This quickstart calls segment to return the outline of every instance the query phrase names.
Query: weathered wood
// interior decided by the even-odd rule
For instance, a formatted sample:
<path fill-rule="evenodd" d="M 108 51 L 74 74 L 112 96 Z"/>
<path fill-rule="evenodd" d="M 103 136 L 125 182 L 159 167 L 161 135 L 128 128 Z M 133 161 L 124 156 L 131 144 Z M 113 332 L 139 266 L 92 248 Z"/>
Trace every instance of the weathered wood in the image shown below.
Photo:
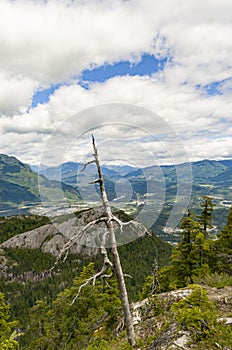
<path fill-rule="evenodd" d="M 111 249 L 113 258 L 114 269 L 117 280 L 121 298 L 123 309 L 125 325 L 127 333 L 128 340 L 131 345 L 135 347 L 135 336 L 132 316 L 131 313 L 130 306 L 128 298 L 124 276 L 118 252 L 114 229 L 113 224 L 114 217 L 112 213 L 105 188 L 104 181 L 99 160 L 96 146 L 94 136 L 92 136 L 92 141 L 93 145 L 95 162 L 97 167 L 99 177 L 100 193 L 101 191 L 102 202 L 105 210 L 105 214 L 107 218 L 106 223 L 109 233 Z"/>

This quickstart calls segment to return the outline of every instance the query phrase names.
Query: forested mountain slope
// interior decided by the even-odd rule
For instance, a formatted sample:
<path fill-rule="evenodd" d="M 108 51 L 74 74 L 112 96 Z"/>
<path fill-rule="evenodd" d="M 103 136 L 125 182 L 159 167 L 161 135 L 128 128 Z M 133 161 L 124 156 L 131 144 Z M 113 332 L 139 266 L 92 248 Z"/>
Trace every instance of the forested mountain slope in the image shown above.
<path fill-rule="evenodd" d="M 0 196 L 1 200 L 0 209 L 9 208 L 25 205 L 33 206 L 41 201 L 38 182 L 45 189 L 43 193 L 47 192 L 47 197 L 42 198 L 45 202 L 47 200 L 52 200 L 52 198 L 56 198 L 56 194 L 59 189 L 59 182 L 48 180 L 46 177 L 42 176 L 38 180 L 38 174 L 32 170 L 28 165 L 22 163 L 16 158 L 1 154 L 0 157 Z M 74 200 L 78 200 L 79 194 L 77 190 L 72 187 L 65 184 L 61 184 L 64 195 L 67 199 Z"/>

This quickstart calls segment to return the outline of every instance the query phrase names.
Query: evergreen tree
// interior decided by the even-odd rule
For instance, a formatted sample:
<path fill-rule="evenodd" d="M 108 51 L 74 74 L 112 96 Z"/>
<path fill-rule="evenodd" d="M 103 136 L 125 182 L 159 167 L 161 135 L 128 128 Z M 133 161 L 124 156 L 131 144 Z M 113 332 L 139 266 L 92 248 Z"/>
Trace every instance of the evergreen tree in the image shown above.
<path fill-rule="evenodd" d="M 171 257 L 170 266 L 167 266 L 161 269 L 159 274 L 159 278 L 162 290 L 169 290 L 186 286 L 194 281 L 194 276 L 202 276 L 209 273 L 209 260 L 211 240 L 207 239 L 202 231 L 200 223 L 195 220 L 193 215 L 189 210 L 186 216 L 182 219 L 181 226 L 182 231 L 181 234 L 182 235 L 181 240 L 174 249 Z"/>
<path fill-rule="evenodd" d="M 179 242 L 177 246 L 173 251 L 171 258 L 171 265 L 173 269 L 173 274 L 175 279 L 174 283 L 176 287 L 183 287 L 189 283 L 192 283 L 193 273 L 194 266 L 192 258 L 192 252 L 194 247 L 194 243 L 197 235 L 200 231 L 199 224 L 193 219 L 193 215 L 189 210 L 187 216 L 182 219 L 181 227 L 182 231 L 181 233 L 182 237 L 181 241 Z"/>
<path fill-rule="evenodd" d="M 15 339 L 17 335 L 15 331 L 12 330 L 17 326 L 17 322 L 9 322 L 10 315 L 9 314 L 9 305 L 6 304 L 4 298 L 4 294 L 0 292 L 0 349 L 3 350 L 11 350 L 18 349 L 18 343 Z"/>
<path fill-rule="evenodd" d="M 230 326 L 227 326 L 218 320 L 220 316 L 214 304 L 210 302 L 206 291 L 200 286 L 194 285 L 190 287 L 193 289 L 191 295 L 173 304 L 171 310 L 174 314 L 175 319 L 178 323 L 181 329 L 188 331 L 191 338 L 190 344 L 194 344 L 194 349 L 204 350 L 207 349 L 229 349 L 231 345 L 232 333 Z"/>
<path fill-rule="evenodd" d="M 78 350 L 85 349 L 88 345 L 93 344 L 99 340 L 104 338 L 111 339 L 114 328 L 116 328 L 120 318 L 122 316 L 120 312 L 121 304 L 118 294 L 117 285 L 115 279 L 111 277 L 107 278 L 107 283 L 103 283 L 99 280 L 96 280 L 95 285 L 90 284 L 85 286 L 78 297 L 76 298 L 80 287 L 89 278 L 94 274 L 94 264 L 90 263 L 87 267 L 84 267 L 82 273 L 74 279 L 73 285 L 70 289 L 66 289 L 58 295 L 51 307 L 43 301 L 39 301 L 33 309 L 31 320 L 31 327 L 28 332 L 30 332 L 33 339 L 27 349 L 30 350 L 60 349 L 69 350 Z"/>
<path fill-rule="evenodd" d="M 213 214 L 213 209 L 215 205 L 216 204 L 212 203 L 212 198 L 208 196 L 203 196 L 203 201 L 201 204 L 202 209 L 201 214 L 197 216 L 201 229 L 202 234 L 198 234 L 197 240 L 199 249 L 200 260 L 200 264 L 202 268 L 206 259 L 208 264 L 210 257 L 210 250 L 212 246 L 211 241 L 205 241 L 204 238 L 209 238 L 209 228 L 210 230 L 213 226 L 212 225 L 212 221 L 214 217 Z M 207 251 L 207 259 L 204 255 Z"/>
<path fill-rule="evenodd" d="M 201 203 L 202 210 L 200 215 L 198 216 L 197 216 L 199 224 L 200 224 L 203 232 L 205 236 L 208 236 L 208 231 L 211 227 L 212 229 L 212 221 L 214 217 L 212 214 L 213 210 L 213 207 L 216 205 L 212 203 L 212 198 L 207 196 L 204 196 L 203 199 L 203 203 Z"/>
<path fill-rule="evenodd" d="M 226 225 L 220 233 L 218 239 L 215 243 L 216 252 L 217 256 L 217 268 L 218 272 L 224 272 L 228 274 L 232 275 L 232 207 L 231 207 L 228 214 L 227 219 L 227 223 Z"/>

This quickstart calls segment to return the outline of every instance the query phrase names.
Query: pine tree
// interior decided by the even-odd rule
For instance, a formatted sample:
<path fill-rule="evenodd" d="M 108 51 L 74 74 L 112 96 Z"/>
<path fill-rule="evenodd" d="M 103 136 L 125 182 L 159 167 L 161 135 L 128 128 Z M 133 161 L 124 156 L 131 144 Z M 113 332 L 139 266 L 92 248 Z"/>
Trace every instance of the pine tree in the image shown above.
<path fill-rule="evenodd" d="M 215 246 L 218 260 L 217 263 L 217 270 L 220 272 L 224 272 L 228 274 L 232 275 L 232 207 L 231 207 L 228 214 L 227 219 L 227 223 L 226 225 L 220 233 L 218 239 L 217 241 L 216 239 Z"/>
<path fill-rule="evenodd" d="M 216 205 L 212 203 L 212 198 L 207 196 L 204 196 L 203 199 L 203 203 L 201 203 L 202 210 L 200 215 L 198 216 L 197 216 L 199 224 L 200 224 L 203 232 L 205 236 L 208 236 L 208 231 L 211 227 L 212 229 L 212 221 L 214 217 L 212 213 L 213 211 L 213 207 Z"/>
<path fill-rule="evenodd" d="M 88 345 L 92 344 L 103 338 L 109 339 L 112 335 L 113 329 L 116 329 L 120 319 L 121 313 L 120 314 L 121 303 L 118 294 L 117 284 L 115 278 L 108 276 L 106 285 L 100 279 L 96 280 L 95 285 L 90 284 L 85 286 L 77 299 L 73 302 L 80 288 L 95 272 L 93 262 L 86 267 L 84 267 L 80 275 L 74 279 L 72 287 L 61 292 L 56 298 L 50 307 L 45 301 L 38 301 L 33 308 L 31 318 L 31 327 L 29 330 L 33 339 L 28 347 L 28 350 L 41 350 L 52 349 L 79 350 L 86 349 Z"/>
<path fill-rule="evenodd" d="M 194 215 L 188 209 L 187 215 L 182 219 L 181 226 L 182 231 L 181 234 L 181 240 L 174 249 L 171 257 L 170 266 L 165 267 L 160 270 L 159 277 L 160 283 L 163 290 L 169 290 L 186 286 L 194 281 L 194 276 L 202 276 L 209 273 L 209 256 L 211 240 L 207 239 L 202 231 L 200 223 L 194 219 Z"/>
<path fill-rule="evenodd" d="M 204 238 L 206 239 L 209 238 L 209 228 L 210 230 L 213 226 L 212 225 L 212 221 L 214 217 L 212 213 L 213 213 L 213 209 L 215 205 L 216 204 L 212 203 L 212 198 L 207 196 L 203 196 L 203 203 L 201 203 L 202 210 L 200 215 L 198 216 L 197 216 L 199 224 L 200 224 L 202 233 L 198 235 L 197 240 L 198 245 L 199 249 L 200 259 L 200 264 L 202 268 L 205 260 L 207 260 L 208 263 L 208 261 L 204 255 L 204 249 L 208 253 L 207 255 L 209 256 L 210 245 L 210 241 L 205 241 Z"/>
<path fill-rule="evenodd" d="M 192 293 L 187 297 L 173 304 L 171 310 L 174 314 L 175 319 L 182 330 L 187 331 L 191 338 L 189 343 L 193 345 L 194 349 L 204 350 L 209 349 L 213 350 L 220 349 L 230 349 L 232 333 L 230 326 L 227 326 L 218 320 L 220 316 L 214 304 L 209 299 L 206 291 L 201 286 L 193 285 L 192 287 Z"/>
<path fill-rule="evenodd" d="M 0 349 L 5 350 L 11 350 L 18 349 L 18 342 L 14 339 L 18 336 L 15 331 L 12 330 L 17 326 L 17 322 L 9 322 L 10 314 L 9 316 L 9 311 L 10 307 L 6 303 L 4 299 L 4 294 L 0 292 Z"/>

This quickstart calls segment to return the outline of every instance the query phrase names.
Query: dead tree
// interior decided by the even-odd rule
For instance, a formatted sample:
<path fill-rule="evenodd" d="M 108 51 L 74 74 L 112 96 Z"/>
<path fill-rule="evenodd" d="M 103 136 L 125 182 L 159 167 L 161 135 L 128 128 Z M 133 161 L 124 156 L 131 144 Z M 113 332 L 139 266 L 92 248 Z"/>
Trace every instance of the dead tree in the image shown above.
<path fill-rule="evenodd" d="M 160 288 L 159 284 L 158 273 L 158 262 L 157 258 L 154 259 L 153 268 L 153 276 L 152 291 L 152 295 L 158 294 L 157 293 L 158 289 Z"/>
<path fill-rule="evenodd" d="M 107 196 L 106 192 L 100 164 L 98 157 L 97 149 L 95 143 L 94 137 L 92 136 L 94 155 L 94 161 L 96 164 L 99 178 L 95 181 L 99 183 L 100 187 L 102 202 L 105 210 L 106 220 L 106 224 L 109 234 L 112 255 L 113 257 L 113 265 L 119 288 L 122 304 L 124 316 L 125 325 L 127 333 L 128 340 L 131 345 L 135 347 L 135 337 L 134 330 L 133 321 L 130 309 L 130 306 L 128 298 L 124 276 L 118 252 L 113 223 L 115 219 L 112 213 L 110 205 Z M 106 247 L 101 247 L 104 249 Z"/>
<path fill-rule="evenodd" d="M 101 169 L 94 137 L 92 135 L 92 140 L 94 152 L 93 157 L 94 155 L 94 161 L 96 164 L 99 178 L 94 183 L 99 183 L 102 201 L 105 210 L 106 220 L 106 224 L 108 231 L 110 240 L 110 244 L 113 258 L 113 266 L 117 280 L 121 298 L 124 316 L 125 325 L 127 333 L 128 340 L 131 345 L 135 347 L 135 336 L 134 332 L 133 321 L 131 313 L 126 286 L 123 272 L 118 251 L 117 246 L 114 229 L 113 222 L 115 218 L 112 213 L 110 205 L 108 200 L 107 195 L 104 184 L 104 181 Z M 106 250 L 104 246 L 101 246 L 103 250 Z M 121 224 L 118 220 L 116 221 Z M 104 255 L 106 252 L 104 251 Z"/>
<path fill-rule="evenodd" d="M 124 277 L 129 276 L 124 274 L 122 268 L 118 251 L 116 237 L 114 228 L 114 224 L 118 226 L 122 235 L 124 226 L 133 225 L 133 228 L 145 234 L 150 234 L 143 225 L 133 220 L 127 222 L 123 222 L 113 214 L 107 196 L 97 150 L 94 137 L 92 135 L 93 155 L 94 159 L 91 161 L 85 164 L 82 171 L 90 164 L 96 163 L 97 168 L 98 178 L 91 183 L 95 184 L 99 184 L 102 202 L 103 204 L 104 212 L 103 216 L 98 219 L 93 220 L 81 228 L 77 228 L 77 232 L 63 247 L 52 269 L 53 269 L 64 254 L 65 254 L 65 260 L 72 246 L 80 241 L 86 231 L 98 224 L 104 223 L 106 226 L 106 230 L 101 239 L 100 248 L 102 254 L 104 258 L 103 265 L 100 271 L 85 281 L 79 288 L 77 294 L 73 300 L 72 305 L 76 300 L 84 287 L 91 283 L 94 285 L 97 278 L 102 277 L 106 278 L 115 274 L 118 284 L 124 317 L 124 322 L 126 329 L 128 341 L 133 346 L 135 346 L 135 336 L 132 316 Z M 113 262 L 110 261 L 106 246 L 111 247 Z M 109 275 L 107 272 L 110 267 L 112 274 Z"/>

